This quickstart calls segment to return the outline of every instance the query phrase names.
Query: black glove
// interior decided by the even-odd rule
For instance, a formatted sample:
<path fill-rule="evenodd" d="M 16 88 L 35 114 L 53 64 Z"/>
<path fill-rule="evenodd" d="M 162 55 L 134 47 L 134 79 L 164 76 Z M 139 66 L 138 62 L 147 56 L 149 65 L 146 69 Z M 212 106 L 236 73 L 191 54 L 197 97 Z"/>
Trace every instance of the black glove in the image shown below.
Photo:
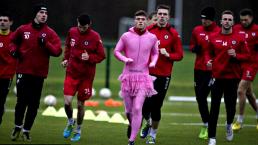
<path fill-rule="evenodd" d="M 254 46 L 254 50 L 257 51 L 258 51 L 258 44 L 255 44 Z"/>
<path fill-rule="evenodd" d="M 202 48 L 200 45 L 195 45 L 192 50 L 192 52 L 196 53 L 200 53 Z"/>
<path fill-rule="evenodd" d="M 41 34 L 38 38 L 38 42 L 40 46 L 44 47 L 46 44 L 46 36 L 43 34 Z"/>

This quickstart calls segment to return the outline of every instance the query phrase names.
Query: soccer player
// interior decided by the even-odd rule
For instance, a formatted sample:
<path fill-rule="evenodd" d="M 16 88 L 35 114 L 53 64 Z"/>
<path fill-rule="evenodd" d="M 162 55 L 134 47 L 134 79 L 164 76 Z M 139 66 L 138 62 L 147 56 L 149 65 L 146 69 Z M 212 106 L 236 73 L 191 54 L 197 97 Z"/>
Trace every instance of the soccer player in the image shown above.
<path fill-rule="evenodd" d="M 31 141 L 30 132 L 31 129 L 37 114 L 37 111 L 39 107 L 41 94 L 44 80 L 48 76 L 49 60 L 50 56 L 59 56 L 62 52 L 61 45 L 61 41 L 57 34 L 46 24 L 48 17 L 48 10 L 46 4 L 36 4 L 33 11 L 34 17 L 31 23 L 26 24 L 19 27 L 14 33 L 11 37 L 10 51 L 13 56 L 17 58 L 17 66 L 16 70 L 17 76 L 16 82 L 17 90 L 17 100 L 15 108 L 15 126 L 12 132 L 11 137 L 13 141 L 17 140 L 22 129 L 23 137 L 24 141 Z"/>
<path fill-rule="evenodd" d="M 170 18 L 170 7 L 166 5 L 159 5 L 157 9 L 157 14 L 158 22 L 155 24 L 148 27 L 148 29 L 151 33 L 155 34 L 159 41 L 159 58 L 155 68 L 150 68 L 150 75 L 151 75 L 157 78 L 154 82 L 154 87 L 158 94 L 151 96 L 153 97 L 146 98 L 143 107 L 143 116 L 147 122 L 145 126 L 143 126 L 140 134 L 141 138 L 145 138 L 149 134 L 148 138 L 146 143 L 151 144 L 155 144 L 156 137 L 157 131 L 161 117 L 161 108 L 163 104 L 163 101 L 166 95 L 167 90 L 169 87 L 171 77 L 172 69 L 174 61 L 178 61 L 182 60 L 183 56 L 183 50 L 182 45 L 179 34 L 177 32 L 168 22 Z"/>
<path fill-rule="evenodd" d="M 3 115 L 4 113 L 4 107 L 6 100 L 12 81 L 15 71 L 16 65 L 16 61 L 11 55 L 9 51 L 9 49 L 10 37 L 12 33 L 10 29 L 10 28 L 13 23 L 13 21 L 11 15 L 6 12 L 1 12 L 0 15 L 0 63 L 0 89 L 0 123 L 1 125 Z"/>
<path fill-rule="evenodd" d="M 129 137 L 128 145 L 133 145 L 138 132 L 140 128 L 142 117 L 142 106 L 144 102 L 146 96 L 149 97 L 157 93 L 154 89 L 153 84 L 153 80 L 154 78 L 149 75 L 149 67 L 154 68 L 156 64 L 158 57 L 158 42 L 156 36 L 152 34 L 146 30 L 147 22 L 147 15 L 145 11 L 140 10 L 135 13 L 134 22 L 135 22 L 134 27 L 130 28 L 129 31 L 123 34 L 117 44 L 114 50 L 114 54 L 116 58 L 124 63 L 124 68 L 122 74 L 118 77 L 121 82 L 121 90 L 124 101 L 125 107 L 125 112 L 129 121 L 128 132 L 128 139 Z"/>
<path fill-rule="evenodd" d="M 233 141 L 233 135 L 232 124 L 234 117 L 236 109 L 237 92 L 238 84 L 240 80 L 241 76 L 241 62 L 248 59 L 249 51 L 244 37 L 233 30 L 232 27 L 234 23 L 234 19 L 233 12 L 227 10 L 222 12 L 221 19 L 221 31 L 211 34 L 209 38 L 208 54 L 206 59 L 207 61 L 207 67 L 212 68 L 212 76 L 214 81 L 211 88 L 211 104 L 210 115 L 208 125 L 208 131 L 209 141 L 208 145 L 216 145 L 216 130 L 219 113 L 222 95 L 224 98 L 227 116 L 226 125 L 226 141 Z"/>
<path fill-rule="evenodd" d="M 64 82 L 64 106 L 66 114 L 68 119 L 66 128 L 64 129 L 63 134 L 64 138 L 68 138 L 71 134 L 74 131 L 71 141 L 79 141 L 81 137 L 81 127 L 83 122 L 84 114 L 84 102 L 89 99 L 92 95 L 92 87 L 96 69 L 96 64 L 100 62 L 105 59 L 105 54 L 104 49 L 100 35 L 95 31 L 91 27 L 91 19 L 88 14 L 82 14 L 77 17 L 77 27 L 72 27 L 69 31 L 66 39 L 65 46 L 65 50 L 64 59 L 61 64 L 66 68 L 66 76 Z M 77 125 L 74 130 L 75 123 L 73 116 L 72 100 L 77 91 L 77 106 L 78 110 L 77 117 Z"/>
<path fill-rule="evenodd" d="M 147 26 L 149 26 L 153 24 L 156 24 L 157 22 L 157 12 L 155 11 L 151 13 L 150 14 L 147 19 Z"/>
<path fill-rule="evenodd" d="M 244 114 L 244 110 L 246 101 L 246 97 L 247 97 L 250 104 L 256 113 L 256 117 L 257 121 L 256 129 L 258 130 L 258 108 L 256 102 L 256 97 L 253 91 L 252 83 L 255 78 L 257 72 L 258 66 L 257 64 L 258 60 L 258 25 L 253 22 L 254 20 L 253 11 L 250 9 L 244 9 L 240 11 L 240 24 L 235 25 L 234 30 L 235 28 L 235 31 L 245 35 L 246 36 L 246 40 L 250 51 L 250 57 L 248 61 L 244 63 L 243 64 L 243 71 L 241 80 L 239 84 L 238 90 L 239 108 L 239 114 L 237 120 L 233 125 L 233 130 L 240 130 L 243 126 Z"/>
<path fill-rule="evenodd" d="M 208 38 L 210 34 L 217 32 L 220 30 L 216 23 L 214 21 L 215 13 L 215 9 L 212 7 L 205 7 L 201 12 L 201 19 L 202 25 L 197 26 L 193 29 L 190 44 L 190 51 L 196 54 L 195 64 L 194 69 L 194 87 L 199 110 L 203 124 L 203 125 L 200 132 L 198 137 L 202 139 L 208 139 L 208 131 L 209 111 L 207 99 L 207 98 L 210 92 L 211 83 L 211 70 L 207 68 L 205 60 L 205 53 L 208 43 Z"/>

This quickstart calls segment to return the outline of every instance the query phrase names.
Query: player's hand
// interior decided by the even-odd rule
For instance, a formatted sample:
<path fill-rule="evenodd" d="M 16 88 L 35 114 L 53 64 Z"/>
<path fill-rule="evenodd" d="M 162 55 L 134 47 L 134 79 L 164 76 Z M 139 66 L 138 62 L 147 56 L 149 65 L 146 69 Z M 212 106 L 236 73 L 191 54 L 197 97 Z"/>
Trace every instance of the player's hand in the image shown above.
<path fill-rule="evenodd" d="M 68 64 L 68 60 L 63 60 L 61 63 L 61 65 L 65 68 L 66 68 Z"/>
<path fill-rule="evenodd" d="M 231 48 L 230 50 L 229 48 L 227 52 L 229 56 L 236 57 L 236 54 L 235 49 Z"/>
<path fill-rule="evenodd" d="M 125 61 L 125 63 L 132 63 L 133 61 L 133 59 L 131 58 L 127 58 Z"/>
<path fill-rule="evenodd" d="M 209 60 L 206 65 L 209 71 L 210 70 L 212 69 L 212 64 L 213 60 Z"/>
<path fill-rule="evenodd" d="M 156 64 L 153 62 L 152 61 L 149 65 L 149 68 L 154 68 Z"/>
<path fill-rule="evenodd" d="M 169 53 L 167 52 L 165 48 L 161 48 L 160 51 L 161 54 L 167 57 L 169 57 Z"/>
<path fill-rule="evenodd" d="M 88 60 L 89 58 L 89 56 L 86 50 L 83 51 L 85 52 L 81 54 L 81 59 L 84 60 Z"/>

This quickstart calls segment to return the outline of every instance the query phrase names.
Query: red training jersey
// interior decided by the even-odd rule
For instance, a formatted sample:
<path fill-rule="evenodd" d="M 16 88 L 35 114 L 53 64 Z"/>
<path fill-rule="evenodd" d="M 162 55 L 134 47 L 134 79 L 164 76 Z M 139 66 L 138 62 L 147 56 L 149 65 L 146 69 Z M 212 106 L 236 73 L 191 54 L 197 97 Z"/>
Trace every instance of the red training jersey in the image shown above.
<path fill-rule="evenodd" d="M 172 72 L 172 69 L 174 61 L 178 61 L 182 60 L 183 56 L 183 52 L 182 43 L 179 35 L 175 29 L 168 24 L 167 25 L 166 27 L 160 27 L 156 24 L 152 25 L 147 28 L 149 32 L 155 34 L 159 42 L 159 49 L 164 47 L 169 54 L 169 57 L 167 57 L 159 53 L 159 58 L 155 67 L 156 68 L 150 68 L 149 70 L 151 75 L 164 76 L 171 76 Z"/>
<path fill-rule="evenodd" d="M 66 69 L 67 74 L 73 77 L 74 78 L 90 78 L 94 79 L 96 67 L 96 64 L 101 62 L 101 61 L 105 59 L 105 54 L 103 45 L 101 39 L 100 35 L 95 31 L 90 28 L 84 33 L 80 33 L 80 32 L 77 27 L 72 27 L 69 31 L 66 39 L 65 46 L 65 51 L 64 60 L 68 60 L 68 65 Z M 89 56 L 89 60 L 82 60 L 82 53 L 85 53 L 83 52 L 87 52 Z"/>
<path fill-rule="evenodd" d="M 41 27 L 42 28 L 37 29 L 32 26 L 32 23 L 28 23 L 30 24 L 23 25 L 18 28 L 11 37 L 10 51 L 11 53 L 16 52 L 19 54 L 18 59 L 16 73 L 27 74 L 28 74 L 41 77 L 47 77 L 48 73 L 49 64 L 49 60 L 50 56 L 59 56 L 62 52 L 61 45 L 61 41 L 57 34 L 49 27 L 45 24 Z M 39 37 L 44 37 L 45 39 L 45 46 L 40 46 L 39 41 Z"/>
<path fill-rule="evenodd" d="M 212 65 L 212 75 L 214 78 L 227 79 L 240 79 L 241 77 L 241 64 L 242 62 L 247 60 L 249 56 L 249 50 L 246 43 L 245 38 L 241 35 L 234 31 L 230 34 L 222 34 L 221 31 L 220 32 L 214 33 L 210 35 L 209 43 L 208 47 L 209 51 L 207 56 L 209 57 L 205 60 L 209 60 L 211 59 L 213 60 Z M 231 56 L 228 54 L 228 50 L 232 48 L 233 50 L 234 48 L 236 53 L 236 57 Z"/>
<path fill-rule="evenodd" d="M 205 60 L 205 54 L 208 54 L 204 52 L 208 50 L 207 48 L 209 36 L 210 34 L 215 33 L 220 31 L 220 29 L 214 21 L 210 26 L 206 27 L 205 27 L 202 25 L 197 26 L 193 29 L 191 38 L 190 43 L 190 51 L 193 52 L 192 50 L 197 46 L 197 45 L 201 47 L 200 52 L 196 52 L 195 64 L 194 69 L 197 70 L 209 71 L 206 65 L 207 62 Z"/>
<path fill-rule="evenodd" d="M 12 33 L 11 31 L 9 34 L 5 35 L 0 34 L 0 78 L 3 79 L 9 79 L 13 78 L 14 72 L 15 74 L 16 65 L 16 61 L 10 54 L 9 49 L 10 37 Z"/>

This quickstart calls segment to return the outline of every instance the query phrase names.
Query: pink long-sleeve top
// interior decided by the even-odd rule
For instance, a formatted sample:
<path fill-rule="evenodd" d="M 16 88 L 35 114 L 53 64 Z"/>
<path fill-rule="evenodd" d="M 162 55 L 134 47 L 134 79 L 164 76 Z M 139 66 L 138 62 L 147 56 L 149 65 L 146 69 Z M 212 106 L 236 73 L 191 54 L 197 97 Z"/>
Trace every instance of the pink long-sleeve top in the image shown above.
<path fill-rule="evenodd" d="M 138 73 L 142 73 L 149 74 L 149 64 L 152 63 L 156 64 L 156 63 L 158 59 L 158 41 L 155 35 L 147 31 L 141 35 L 140 35 L 134 31 L 134 28 L 130 28 L 129 31 L 123 34 L 117 44 L 114 50 L 114 54 L 117 59 L 123 62 L 126 64 L 125 65 L 123 70 L 123 74 L 134 73 L 132 72 Z M 133 59 L 133 62 L 129 63 L 125 63 L 127 61 L 128 59 L 129 58 Z"/>

